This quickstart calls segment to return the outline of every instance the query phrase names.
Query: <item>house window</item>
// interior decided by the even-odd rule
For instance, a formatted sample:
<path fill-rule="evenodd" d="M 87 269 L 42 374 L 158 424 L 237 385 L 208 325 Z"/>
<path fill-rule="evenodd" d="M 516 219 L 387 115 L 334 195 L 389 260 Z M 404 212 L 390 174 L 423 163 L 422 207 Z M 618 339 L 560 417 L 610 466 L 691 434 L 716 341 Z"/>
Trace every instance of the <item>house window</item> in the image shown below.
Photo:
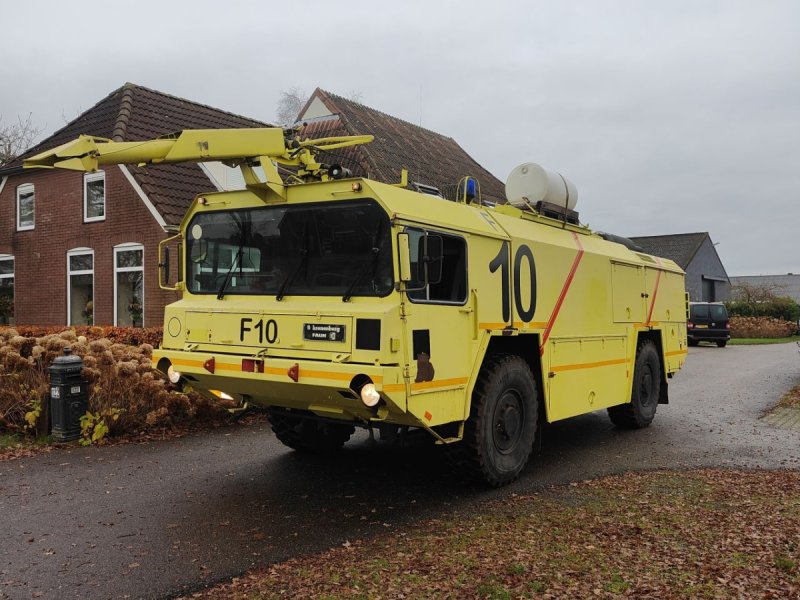
<path fill-rule="evenodd" d="M 14 318 L 14 257 L 7 255 L 0 255 L 0 325 L 12 325 L 15 323 Z"/>
<path fill-rule="evenodd" d="M 84 222 L 100 221 L 105 219 L 105 173 L 101 171 L 96 173 L 87 173 L 84 177 Z"/>
<path fill-rule="evenodd" d="M 34 228 L 35 201 L 34 184 L 24 184 L 17 187 L 17 231 L 30 230 Z"/>
<path fill-rule="evenodd" d="M 144 299 L 143 279 L 144 275 L 143 259 L 144 249 L 141 244 L 122 244 L 114 248 L 115 304 L 115 314 L 114 321 L 116 326 L 128 326 L 143 327 Z"/>
<path fill-rule="evenodd" d="M 68 293 L 67 299 L 68 325 L 94 325 L 93 289 L 93 272 L 94 255 L 93 250 L 86 248 L 79 248 L 68 251 L 67 255 Z"/>

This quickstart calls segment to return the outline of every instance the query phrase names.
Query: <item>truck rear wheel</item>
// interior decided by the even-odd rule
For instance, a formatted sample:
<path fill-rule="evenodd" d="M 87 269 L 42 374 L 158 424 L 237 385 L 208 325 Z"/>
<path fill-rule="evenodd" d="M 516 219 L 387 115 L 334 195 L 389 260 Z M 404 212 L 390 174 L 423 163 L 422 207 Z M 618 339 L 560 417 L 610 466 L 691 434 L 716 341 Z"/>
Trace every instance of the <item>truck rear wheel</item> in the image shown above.
<path fill-rule="evenodd" d="M 528 462 L 536 436 L 539 415 L 538 394 L 535 379 L 527 363 L 518 356 L 499 355 L 491 358 L 481 371 L 473 393 L 470 416 L 465 425 L 464 439 L 453 448 L 454 459 L 472 475 L 495 487 L 509 483 L 516 478 Z"/>
<path fill-rule="evenodd" d="M 631 400 L 629 403 L 608 408 L 608 413 L 612 423 L 618 427 L 628 429 L 637 429 L 649 426 L 655 416 L 658 404 L 662 379 L 661 364 L 658 352 L 654 343 L 650 340 L 643 340 L 639 345 L 637 351 L 634 370 Z"/>
<path fill-rule="evenodd" d="M 341 448 L 348 441 L 355 430 L 354 426 L 327 422 L 291 415 L 283 411 L 272 410 L 268 413 L 272 429 L 277 439 L 287 446 L 297 451 L 317 453 L 327 452 Z"/>

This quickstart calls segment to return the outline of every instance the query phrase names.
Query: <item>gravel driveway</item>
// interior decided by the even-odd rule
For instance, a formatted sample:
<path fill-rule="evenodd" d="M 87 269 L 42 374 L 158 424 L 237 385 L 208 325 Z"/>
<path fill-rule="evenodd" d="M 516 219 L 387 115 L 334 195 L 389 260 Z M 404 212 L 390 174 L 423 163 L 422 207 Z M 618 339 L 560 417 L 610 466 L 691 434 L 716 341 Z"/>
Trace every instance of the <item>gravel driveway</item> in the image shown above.
<path fill-rule="evenodd" d="M 791 386 L 800 383 L 800 357 L 795 344 L 691 348 L 687 365 L 670 384 L 671 405 L 661 407 L 652 427 L 634 432 L 615 430 L 602 412 L 554 424 L 545 432 L 544 447 L 516 483 L 500 490 L 487 490 L 458 483 L 435 453 L 369 445 L 363 434 L 337 455 L 316 459 L 296 455 L 278 444 L 265 425 L 235 428 L 159 443 L 57 451 L 36 457 L 0 463 L 0 598 L 167 598 L 237 574 L 254 567 L 336 545 L 363 535 L 393 535 L 399 526 L 434 516 L 444 508 L 467 508 L 486 499 L 539 490 L 543 487 L 631 469 L 707 466 L 800 468 L 800 433 L 774 428 L 759 419 Z"/>

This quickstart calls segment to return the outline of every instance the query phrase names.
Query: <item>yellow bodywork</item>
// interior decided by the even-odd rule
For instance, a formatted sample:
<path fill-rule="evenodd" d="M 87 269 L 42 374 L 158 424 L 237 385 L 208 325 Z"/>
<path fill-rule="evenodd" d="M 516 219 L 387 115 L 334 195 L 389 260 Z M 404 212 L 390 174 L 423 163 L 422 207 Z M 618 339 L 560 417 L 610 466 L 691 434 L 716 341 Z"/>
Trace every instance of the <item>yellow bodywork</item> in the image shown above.
<path fill-rule="evenodd" d="M 306 410 L 320 416 L 369 424 L 387 423 L 423 427 L 438 437 L 435 426 L 463 423 L 469 417 L 472 392 L 488 351 L 521 352 L 536 373 L 548 422 L 630 402 L 636 349 L 643 335 L 657 343 L 664 374 L 669 378 L 683 365 L 687 352 L 683 271 L 672 261 L 640 253 L 596 235 L 588 229 L 506 205 L 494 207 L 447 200 L 364 179 L 323 180 L 300 185 L 260 184 L 245 172 L 248 190 L 210 193 L 197 198 L 183 220 L 180 235 L 186 240 L 194 216 L 208 212 L 311 203 L 342 203 L 372 198 L 387 214 L 390 221 L 395 287 L 384 297 L 296 296 L 230 295 L 196 294 L 179 282 L 182 299 L 166 307 L 163 344 L 154 353 L 154 364 L 176 368 L 194 389 L 220 391 L 253 404 Z M 287 153 L 277 131 L 226 136 L 229 143 L 210 144 L 221 149 L 216 157 L 203 142 L 212 132 L 189 136 L 186 146 L 172 140 L 154 140 L 144 156 L 131 146 L 119 147 L 120 155 L 92 148 L 94 141 L 81 138 L 71 150 L 62 148 L 33 158 L 27 166 L 61 166 L 88 170 L 123 156 L 127 162 L 164 162 L 171 156 L 186 160 L 228 160 L 235 156 L 269 162 L 269 156 L 313 167 L 314 160 Z M 467 286 L 465 302 L 429 303 L 412 300 L 401 278 L 401 252 L 408 253 L 408 241 L 400 235 L 414 229 L 459 238 L 466 244 Z M 359 348 L 353 336 L 361 318 L 380 322 L 379 348 Z M 351 385 L 367 376 L 384 399 L 377 409 L 366 408 Z M 302 327 L 315 323 L 344 327 L 342 340 L 308 340 Z M 248 327 L 265 322 L 275 328 L 269 342 Z M 414 350 L 419 338 L 425 340 L 425 361 Z M 462 427 L 442 437 L 451 442 L 461 437 Z"/>
<path fill-rule="evenodd" d="M 365 198 L 376 199 L 391 217 L 393 237 L 411 227 L 463 237 L 467 248 L 468 297 L 464 304 L 428 304 L 411 301 L 406 293 L 396 290 L 384 298 L 355 297 L 345 304 L 340 297 L 288 297 L 278 302 L 274 296 L 229 297 L 197 296 L 185 290 L 183 299 L 166 309 L 164 342 L 155 359 L 167 358 L 199 388 L 219 389 L 250 402 L 309 410 L 321 416 L 429 427 L 465 420 L 469 415 L 471 392 L 492 337 L 521 336 L 536 352 L 549 422 L 628 402 L 636 350 L 640 332 L 658 332 L 664 371 L 669 376 L 680 368 L 687 354 L 683 273 L 673 262 L 638 253 L 597 236 L 585 228 L 562 223 L 508 206 L 492 208 L 457 203 L 366 180 L 345 180 L 288 187 L 286 203 L 335 202 Z M 343 324 L 348 332 L 358 318 L 381 319 L 380 351 L 355 349 L 352 336 L 340 342 L 302 340 L 302 324 L 309 322 Z M 184 230 L 197 212 L 263 206 L 260 198 L 246 191 L 205 195 L 206 205 L 195 204 L 184 220 Z M 274 319 L 281 337 L 272 345 L 238 343 L 236 339 L 243 316 Z M 536 305 L 532 317 L 518 312 L 517 297 L 524 312 L 530 309 L 531 281 L 522 277 L 514 288 L 514 257 L 521 246 L 529 247 L 535 262 Z M 412 355 L 412 331 L 430 331 L 430 360 L 436 371 L 432 381 L 417 381 L 418 364 Z M 387 403 L 373 415 L 347 387 L 359 373 L 370 377 Z M 509 248 L 508 303 L 512 309 L 508 319 L 503 318 L 502 266 L 492 273 L 489 265 L 506 244 Z M 241 357 L 263 358 L 264 373 L 242 373 Z M 202 365 L 215 356 L 216 371 L 212 376 Z M 300 377 L 295 383 L 286 374 L 297 363 Z M 398 252 L 394 252 L 395 273 L 399 272 Z M 352 192 L 354 181 L 361 183 L 359 193 Z M 527 268 L 527 257 L 519 261 Z"/>

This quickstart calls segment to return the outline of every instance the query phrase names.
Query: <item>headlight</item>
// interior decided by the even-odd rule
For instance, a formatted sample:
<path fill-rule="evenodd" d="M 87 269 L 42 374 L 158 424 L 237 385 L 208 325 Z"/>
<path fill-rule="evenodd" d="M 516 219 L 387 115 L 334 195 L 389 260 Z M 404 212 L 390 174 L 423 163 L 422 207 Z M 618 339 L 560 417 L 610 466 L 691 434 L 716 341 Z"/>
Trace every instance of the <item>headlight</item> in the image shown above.
<path fill-rule="evenodd" d="M 377 391 L 373 383 L 368 383 L 362 387 L 360 394 L 362 402 L 368 407 L 373 408 L 379 403 L 380 399 L 380 395 Z"/>
<path fill-rule="evenodd" d="M 177 384 L 180 380 L 182 376 L 180 372 L 176 370 L 170 364 L 167 371 L 167 375 L 169 379 L 173 384 Z"/>

